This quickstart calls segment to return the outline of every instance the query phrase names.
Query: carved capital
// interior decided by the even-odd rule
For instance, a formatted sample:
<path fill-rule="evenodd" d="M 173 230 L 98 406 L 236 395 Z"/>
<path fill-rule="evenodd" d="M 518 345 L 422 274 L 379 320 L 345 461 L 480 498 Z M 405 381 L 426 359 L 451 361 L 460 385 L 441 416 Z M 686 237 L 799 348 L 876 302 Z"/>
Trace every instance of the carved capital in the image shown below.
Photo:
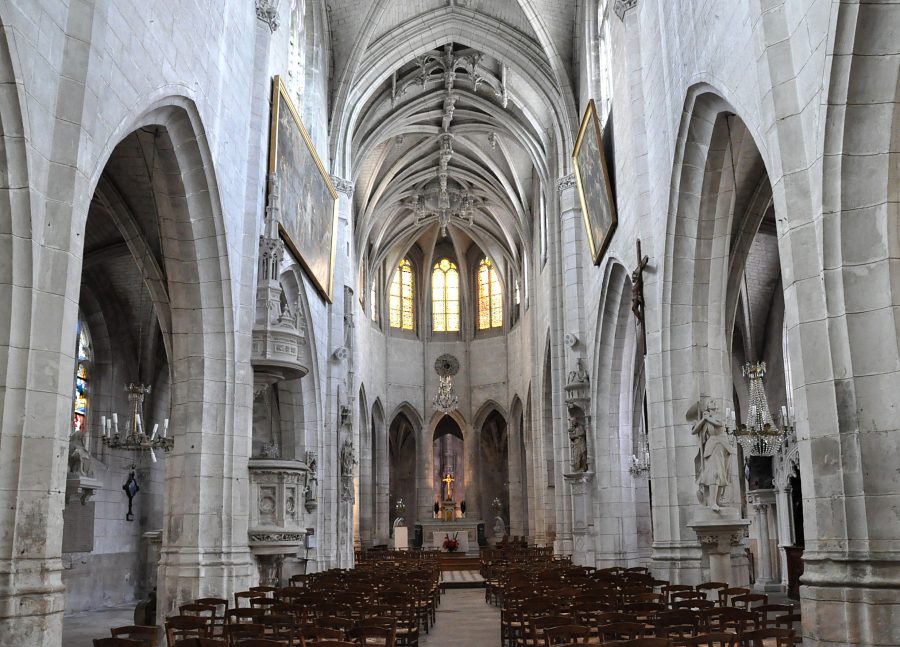
<path fill-rule="evenodd" d="M 568 189 L 574 189 L 576 186 L 576 181 L 574 172 L 559 178 L 556 187 L 558 192 L 564 191 Z"/>
<path fill-rule="evenodd" d="M 332 184 L 337 192 L 344 195 L 348 198 L 352 198 L 354 190 L 354 183 L 350 180 L 345 179 L 332 175 L 331 178 Z"/>
<path fill-rule="evenodd" d="M 276 31 L 279 25 L 278 11 L 276 4 L 276 0 L 256 0 L 256 12 L 257 18 L 268 25 L 272 34 Z"/>
<path fill-rule="evenodd" d="M 616 0 L 613 9 L 617 16 L 624 22 L 624 17 L 626 12 L 631 9 L 636 7 L 638 3 L 638 0 Z"/>

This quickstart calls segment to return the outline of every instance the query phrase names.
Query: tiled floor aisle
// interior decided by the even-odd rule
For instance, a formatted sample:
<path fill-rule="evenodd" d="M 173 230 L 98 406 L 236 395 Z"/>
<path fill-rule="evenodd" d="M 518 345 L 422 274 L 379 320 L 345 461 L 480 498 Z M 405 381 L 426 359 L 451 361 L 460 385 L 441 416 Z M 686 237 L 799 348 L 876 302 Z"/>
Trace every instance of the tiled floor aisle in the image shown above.
<path fill-rule="evenodd" d="M 437 611 L 436 623 L 429 634 L 422 633 L 421 647 L 500 647 L 500 614 L 498 609 L 485 603 L 483 587 L 478 589 L 450 589 L 443 596 Z"/>

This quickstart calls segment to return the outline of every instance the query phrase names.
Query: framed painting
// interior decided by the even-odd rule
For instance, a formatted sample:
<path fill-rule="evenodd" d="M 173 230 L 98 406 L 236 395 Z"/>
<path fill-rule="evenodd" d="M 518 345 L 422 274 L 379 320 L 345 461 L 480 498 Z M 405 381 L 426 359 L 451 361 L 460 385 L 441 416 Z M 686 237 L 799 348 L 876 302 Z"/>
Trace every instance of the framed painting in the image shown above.
<path fill-rule="evenodd" d="M 582 120 L 573 152 L 573 160 L 578 192 L 586 230 L 588 242 L 594 265 L 599 264 L 617 226 L 617 216 L 607 169 L 600 126 L 594 101 L 590 100 Z"/>
<path fill-rule="evenodd" d="M 304 268 L 312 282 L 327 301 L 332 302 L 334 266 L 337 234 L 337 195 L 329 174 L 322 163 L 281 78 L 275 75 L 273 82 L 268 169 L 269 174 L 277 174 L 279 190 L 280 233 L 291 252 Z"/>

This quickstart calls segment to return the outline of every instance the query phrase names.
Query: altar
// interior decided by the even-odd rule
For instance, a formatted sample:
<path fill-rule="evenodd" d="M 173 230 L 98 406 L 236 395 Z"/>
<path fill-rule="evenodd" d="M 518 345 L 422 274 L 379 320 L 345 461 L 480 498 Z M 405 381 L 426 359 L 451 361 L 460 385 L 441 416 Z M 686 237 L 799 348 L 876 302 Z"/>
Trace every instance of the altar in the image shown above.
<path fill-rule="evenodd" d="M 443 542 L 446 537 L 456 537 L 459 543 L 457 553 L 472 556 L 477 556 L 481 553 L 478 541 L 478 526 L 484 524 L 482 520 L 459 519 L 451 521 L 445 521 L 441 519 L 431 519 L 416 522 L 422 527 L 423 548 L 430 550 L 443 550 Z"/>

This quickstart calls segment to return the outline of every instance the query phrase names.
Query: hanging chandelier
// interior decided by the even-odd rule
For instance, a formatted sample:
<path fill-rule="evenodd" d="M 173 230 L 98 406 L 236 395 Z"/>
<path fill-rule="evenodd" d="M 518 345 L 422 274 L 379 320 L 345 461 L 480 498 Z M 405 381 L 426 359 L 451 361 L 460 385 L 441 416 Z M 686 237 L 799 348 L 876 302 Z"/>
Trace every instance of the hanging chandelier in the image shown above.
<path fill-rule="evenodd" d="M 632 476 L 636 478 L 649 476 L 650 470 L 650 455 L 649 446 L 645 435 L 642 434 L 637 453 L 633 454 L 629 471 Z"/>
<path fill-rule="evenodd" d="M 149 452 L 153 462 L 157 461 L 155 450 L 161 449 L 168 453 L 173 447 L 173 439 L 168 436 L 168 417 L 164 421 L 161 434 L 159 434 L 159 425 L 155 423 L 150 434 L 146 434 L 144 430 L 142 413 L 143 409 L 143 402 L 145 395 L 150 393 L 152 387 L 134 383 L 126 385 L 125 390 L 128 394 L 130 409 L 128 418 L 124 430 L 120 432 L 117 413 L 113 413 L 109 420 L 105 416 L 101 416 L 101 426 L 103 434 L 102 441 L 108 448 L 137 452 Z"/>
<path fill-rule="evenodd" d="M 438 390 L 433 399 L 433 405 L 435 410 L 445 414 L 452 412 L 458 408 L 459 399 L 453 390 L 451 377 L 457 373 L 459 369 L 459 362 L 453 355 L 445 354 L 437 358 L 435 365 L 435 370 L 439 377 L 439 383 Z"/>
<path fill-rule="evenodd" d="M 742 369 L 743 376 L 749 377 L 749 405 L 745 424 L 737 424 L 735 411 L 728 409 L 726 413 L 726 431 L 735 436 L 742 448 L 745 456 L 773 456 L 778 453 L 787 435 L 793 432 L 793 411 L 782 406 L 781 425 L 776 427 L 770 413 L 763 385 L 766 369 L 766 362 L 748 363 Z"/>

